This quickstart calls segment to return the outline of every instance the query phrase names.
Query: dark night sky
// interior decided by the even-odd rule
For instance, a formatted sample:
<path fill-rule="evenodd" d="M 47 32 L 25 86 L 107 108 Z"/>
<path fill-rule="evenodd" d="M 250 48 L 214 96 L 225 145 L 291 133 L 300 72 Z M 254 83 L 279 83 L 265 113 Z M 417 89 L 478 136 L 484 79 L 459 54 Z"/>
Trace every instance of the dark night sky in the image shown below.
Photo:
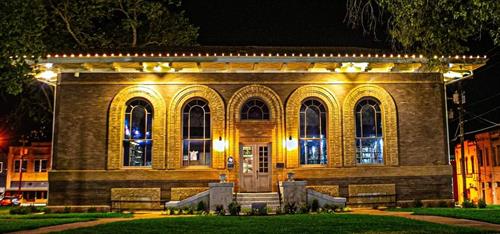
<path fill-rule="evenodd" d="M 198 41 L 201 45 L 266 46 L 346 46 L 390 49 L 390 44 L 385 39 L 385 34 L 378 37 L 382 40 L 376 41 L 369 35 L 364 36 L 361 30 L 352 30 L 343 22 L 346 11 L 345 1 L 319 0 L 310 1 L 300 0 L 279 1 L 219 0 L 202 1 L 190 0 L 183 0 L 183 7 L 192 23 L 200 28 Z M 500 120 L 500 52 L 499 47 L 494 50 L 491 40 L 483 39 L 482 41 L 470 43 L 470 55 L 486 54 L 490 59 L 487 65 L 475 71 L 474 79 L 465 81 L 465 87 L 467 98 L 466 110 L 477 115 L 490 111 L 481 117 L 499 124 Z M 492 125 L 479 118 L 466 122 L 466 132 L 487 127 Z M 457 120 L 452 120 L 450 124 L 451 139 L 454 136 Z M 455 90 L 457 86 L 452 85 L 448 87 L 450 93 Z M 467 114 L 466 119 L 473 118 L 472 114 Z M 491 111 L 489 110 L 499 107 L 498 109 Z"/>

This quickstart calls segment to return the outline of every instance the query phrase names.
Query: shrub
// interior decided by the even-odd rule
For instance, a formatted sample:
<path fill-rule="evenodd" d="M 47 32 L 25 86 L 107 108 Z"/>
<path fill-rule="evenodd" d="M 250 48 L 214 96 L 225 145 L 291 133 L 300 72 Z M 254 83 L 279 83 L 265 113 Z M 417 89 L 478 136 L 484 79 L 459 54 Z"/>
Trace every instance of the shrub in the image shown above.
<path fill-rule="evenodd" d="M 476 206 L 473 202 L 469 200 L 465 200 L 462 204 L 462 207 L 465 208 L 476 208 Z"/>
<path fill-rule="evenodd" d="M 317 212 L 319 208 L 319 201 L 316 199 L 315 198 L 312 202 L 311 208 L 312 212 Z"/>
<path fill-rule="evenodd" d="M 10 209 L 9 213 L 12 214 L 16 215 L 17 214 L 28 214 L 32 213 L 32 208 L 27 206 L 19 206 L 15 207 L 12 207 L 14 208 Z"/>
<path fill-rule="evenodd" d="M 228 205 L 228 207 L 230 215 L 237 216 L 241 211 L 241 205 L 234 201 L 232 202 Z"/>
<path fill-rule="evenodd" d="M 71 212 L 71 208 L 69 207 L 64 207 L 63 213 L 70 213 Z"/>
<path fill-rule="evenodd" d="M 182 210 L 182 214 L 192 214 L 194 213 L 193 208 L 188 206 L 189 207 L 183 207 Z"/>
<path fill-rule="evenodd" d="M 309 213 L 310 209 L 309 205 L 305 203 L 301 205 L 299 210 L 301 214 L 305 214 Z"/>
<path fill-rule="evenodd" d="M 243 208 L 242 207 L 241 212 L 247 215 L 252 215 L 252 209 L 250 208 Z"/>
<path fill-rule="evenodd" d="M 297 210 L 297 206 L 296 206 L 295 202 L 288 202 L 285 206 L 285 213 L 288 214 L 295 214 Z"/>
<path fill-rule="evenodd" d="M 215 212 L 215 214 L 220 216 L 225 215 L 225 211 L 223 205 L 216 205 Z"/>
<path fill-rule="evenodd" d="M 487 205 L 484 199 L 479 199 L 478 204 L 478 208 L 486 208 L 487 206 Z"/>
<path fill-rule="evenodd" d="M 86 211 L 89 213 L 96 213 L 97 212 L 97 208 L 95 207 L 91 207 Z"/>
<path fill-rule="evenodd" d="M 423 204 L 421 200 L 419 199 L 415 199 L 414 202 L 414 206 L 415 208 L 419 208 L 423 207 Z"/>
<path fill-rule="evenodd" d="M 197 206 L 196 210 L 199 211 L 205 211 L 206 209 L 205 203 L 202 201 L 200 201 L 197 205 Z"/>

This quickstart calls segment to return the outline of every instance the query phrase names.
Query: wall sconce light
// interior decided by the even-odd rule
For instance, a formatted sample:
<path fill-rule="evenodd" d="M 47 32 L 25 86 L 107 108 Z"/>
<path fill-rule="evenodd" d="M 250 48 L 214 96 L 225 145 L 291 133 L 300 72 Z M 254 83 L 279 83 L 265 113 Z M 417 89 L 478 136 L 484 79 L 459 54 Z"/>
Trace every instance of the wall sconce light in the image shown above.
<path fill-rule="evenodd" d="M 292 138 L 292 136 L 289 136 L 288 141 L 287 139 L 286 145 L 288 150 L 292 150 L 297 148 L 297 141 Z"/>
<path fill-rule="evenodd" d="M 214 142 L 214 150 L 218 152 L 223 152 L 225 148 L 225 143 L 222 138 L 223 137 L 219 136 L 219 139 Z"/>

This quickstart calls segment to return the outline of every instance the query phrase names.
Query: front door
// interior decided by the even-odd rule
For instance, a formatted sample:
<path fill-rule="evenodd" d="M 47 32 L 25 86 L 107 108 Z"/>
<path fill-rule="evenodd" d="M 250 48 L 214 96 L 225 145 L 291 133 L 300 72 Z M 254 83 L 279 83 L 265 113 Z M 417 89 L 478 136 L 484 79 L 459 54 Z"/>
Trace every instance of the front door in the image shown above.
<path fill-rule="evenodd" d="M 270 144 L 242 144 L 240 151 L 240 160 L 241 164 L 240 171 L 240 184 L 241 192 L 267 192 L 271 191 L 271 163 Z"/>

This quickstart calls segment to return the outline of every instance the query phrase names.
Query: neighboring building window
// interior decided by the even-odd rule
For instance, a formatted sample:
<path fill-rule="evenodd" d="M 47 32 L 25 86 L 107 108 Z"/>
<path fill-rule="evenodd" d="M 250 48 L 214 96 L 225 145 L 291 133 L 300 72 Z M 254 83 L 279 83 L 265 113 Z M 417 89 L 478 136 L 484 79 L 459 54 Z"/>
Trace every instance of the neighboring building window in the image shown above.
<path fill-rule="evenodd" d="M 475 165 L 474 158 L 472 155 L 471 160 L 471 170 L 472 172 L 470 173 L 474 174 L 475 172 Z"/>
<path fill-rule="evenodd" d="M 383 143 L 382 120 L 379 102 L 372 98 L 365 98 L 358 102 L 355 109 L 356 127 L 356 158 L 358 164 L 383 164 Z"/>
<path fill-rule="evenodd" d="M 123 145 L 124 149 L 124 157 L 123 166 L 151 166 L 152 144 L 152 131 L 153 109 L 150 103 L 144 99 L 131 99 L 127 104 L 124 121 L 125 124 Z"/>
<path fill-rule="evenodd" d="M 24 172 L 28 171 L 27 170 L 28 160 L 23 160 L 22 167 L 21 164 L 21 160 L 14 160 L 14 172 L 20 172 L 22 170 Z"/>
<path fill-rule="evenodd" d="M 268 120 L 270 119 L 269 110 L 266 104 L 262 101 L 258 99 L 249 99 L 243 106 L 241 112 L 241 119 L 244 120 Z"/>
<path fill-rule="evenodd" d="M 326 131 L 327 133 L 326 113 L 326 109 L 322 102 L 315 99 L 308 99 L 303 101 L 300 110 L 299 143 L 300 161 L 302 165 L 313 164 L 327 164 Z"/>
<path fill-rule="evenodd" d="M 490 165 L 489 154 L 489 149 L 487 148 L 485 148 L 485 156 L 486 166 L 489 166 Z"/>
<path fill-rule="evenodd" d="M 3 173 L 3 162 L 0 162 L 0 173 Z"/>
<path fill-rule="evenodd" d="M 466 174 L 470 174 L 469 169 L 469 167 L 468 162 L 469 162 L 468 158 L 465 158 L 465 168 Z"/>
<path fill-rule="evenodd" d="M 482 151 L 480 148 L 478 151 L 478 163 L 481 168 L 483 165 L 483 160 Z"/>
<path fill-rule="evenodd" d="M 42 160 L 35 160 L 34 163 L 34 172 L 47 172 L 47 162 L 49 162 L 45 159 L 40 159 Z"/>
<path fill-rule="evenodd" d="M 496 146 L 497 150 L 496 159 L 497 157 L 496 164 L 497 162 L 496 166 L 500 166 L 500 145 L 498 145 Z"/>
<path fill-rule="evenodd" d="M 183 122 L 183 166 L 201 165 L 205 165 L 209 166 L 211 163 L 211 123 L 210 110 L 207 102 L 200 99 L 195 99 L 186 104 L 183 110 L 182 116 Z"/>

